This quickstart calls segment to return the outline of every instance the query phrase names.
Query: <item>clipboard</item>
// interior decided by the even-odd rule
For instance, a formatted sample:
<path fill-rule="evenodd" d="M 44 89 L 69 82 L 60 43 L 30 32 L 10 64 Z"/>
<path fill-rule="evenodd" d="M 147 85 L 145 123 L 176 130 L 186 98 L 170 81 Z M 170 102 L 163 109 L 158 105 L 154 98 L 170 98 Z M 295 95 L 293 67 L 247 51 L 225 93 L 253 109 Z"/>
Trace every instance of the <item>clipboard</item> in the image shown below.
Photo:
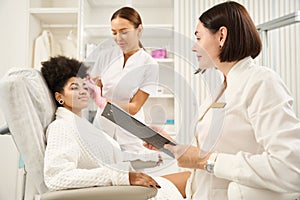
<path fill-rule="evenodd" d="M 136 119 L 120 108 L 115 105 L 110 103 L 108 101 L 101 115 L 126 130 L 137 137 L 150 144 L 173 158 L 175 158 L 175 157 L 172 152 L 164 148 L 164 145 L 167 144 L 176 145 L 176 144 L 161 135 L 143 123 Z"/>

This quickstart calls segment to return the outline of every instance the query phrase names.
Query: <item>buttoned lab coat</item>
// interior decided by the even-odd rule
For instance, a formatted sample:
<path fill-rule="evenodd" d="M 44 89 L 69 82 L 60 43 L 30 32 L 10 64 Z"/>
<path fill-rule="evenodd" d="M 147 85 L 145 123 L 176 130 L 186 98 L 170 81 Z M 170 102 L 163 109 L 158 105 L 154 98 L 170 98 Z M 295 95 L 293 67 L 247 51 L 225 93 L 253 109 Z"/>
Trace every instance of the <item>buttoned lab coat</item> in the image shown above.
<path fill-rule="evenodd" d="M 216 106 L 209 109 L 202 119 L 198 121 L 195 129 L 196 137 L 196 145 L 201 149 L 206 151 L 219 152 L 216 161 L 213 175 L 203 170 L 194 170 L 188 182 L 186 190 L 188 199 L 200 199 L 223 200 L 227 199 L 227 192 L 228 184 L 233 181 L 240 184 L 255 188 L 267 189 L 276 192 L 300 192 L 300 121 L 295 115 L 292 106 L 293 99 L 285 85 L 278 75 L 269 69 L 255 64 L 252 58 L 248 57 L 238 62 L 229 72 L 227 78 L 227 88 L 218 102 L 222 102 L 226 103 L 225 107 Z M 202 105 L 199 117 L 201 117 L 206 109 L 211 105 L 212 101 L 211 99 Z"/>
<path fill-rule="evenodd" d="M 123 69 L 124 58 L 123 53 L 119 47 L 114 47 L 106 50 L 100 54 L 94 67 L 91 72 L 91 76 L 100 76 L 103 85 L 102 92 L 102 96 L 115 102 L 129 102 L 139 89 L 149 94 L 153 94 L 158 81 L 158 73 L 159 71 L 158 64 L 145 50 L 141 49 L 132 55 L 127 61 Z M 142 146 L 142 141 L 136 137 L 101 116 L 102 110 L 98 108 L 94 123 L 95 126 L 103 130 L 108 134 L 117 140 L 123 150 L 136 153 L 143 152 L 148 152 L 148 150 Z M 144 120 L 144 112 L 142 107 L 134 117 L 143 122 Z M 155 155 L 155 160 L 157 160 L 157 155 Z"/>

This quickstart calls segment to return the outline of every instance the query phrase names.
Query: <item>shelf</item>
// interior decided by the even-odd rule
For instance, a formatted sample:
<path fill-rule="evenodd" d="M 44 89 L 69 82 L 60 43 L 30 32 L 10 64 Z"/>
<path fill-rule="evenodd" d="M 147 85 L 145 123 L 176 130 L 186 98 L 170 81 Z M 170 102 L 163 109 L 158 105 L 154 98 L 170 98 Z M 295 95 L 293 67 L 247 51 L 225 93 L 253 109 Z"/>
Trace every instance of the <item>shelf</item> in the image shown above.
<path fill-rule="evenodd" d="M 98 0 L 88 0 L 90 6 L 95 7 L 118 7 L 127 5 L 128 6 L 132 6 L 140 8 L 149 7 L 155 7 L 159 6 L 159 7 L 163 8 L 170 7 L 168 6 L 172 5 L 172 0 L 150 0 L 152 1 L 146 0 L 120 0 L 116 1 Z"/>
<path fill-rule="evenodd" d="M 30 8 L 67 8 L 78 7 L 79 3 L 79 0 L 30 0 Z"/>
<path fill-rule="evenodd" d="M 154 59 L 158 62 L 163 63 L 173 63 L 174 61 L 174 59 L 172 58 L 166 58 L 162 59 Z"/>
<path fill-rule="evenodd" d="M 262 24 L 258 25 L 256 28 L 260 31 L 267 31 L 278 28 L 289 25 L 299 22 L 300 22 L 300 11 L 298 11 L 291 14 L 286 15 Z"/>
<path fill-rule="evenodd" d="M 71 24 L 50 24 L 46 23 L 48 24 L 42 24 L 42 28 L 50 28 L 48 29 L 54 28 L 54 29 L 58 28 L 62 28 L 62 29 L 66 28 L 70 29 L 71 28 L 77 28 L 77 25 Z"/>
<path fill-rule="evenodd" d="M 74 24 L 74 26 L 77 25 L 78 13 L 78 8 L 31 8 L 28 12 L 37 18 L 41 21 L 42 21 L 42 24 L 57 24 L 55 25 L 67 24 L 71 25 Z"/>
<path fill-rule="evenodd" d="M 171 24 L 148 24 L 144 25 L 143 24 L 144 29 L 143 34 L 143 36 L 148 37 L 150 36 L 153 37 L 153 35 L 157 35 L 160 37 L 172 37 L 173 31 L 173 25 Z M 84 29 L 87 37 L 111 37 L 111 29 L 110 25 L 104 25 L 90 24 L 84 26 Z"/>
<path fill-rule="evenodd" d="M 29 11 L 31 14 L 61 14 L 59 13 L 66 14 L 77 14 L 78 12 L 78 8 L 33 8 L 29 9 Z"/>

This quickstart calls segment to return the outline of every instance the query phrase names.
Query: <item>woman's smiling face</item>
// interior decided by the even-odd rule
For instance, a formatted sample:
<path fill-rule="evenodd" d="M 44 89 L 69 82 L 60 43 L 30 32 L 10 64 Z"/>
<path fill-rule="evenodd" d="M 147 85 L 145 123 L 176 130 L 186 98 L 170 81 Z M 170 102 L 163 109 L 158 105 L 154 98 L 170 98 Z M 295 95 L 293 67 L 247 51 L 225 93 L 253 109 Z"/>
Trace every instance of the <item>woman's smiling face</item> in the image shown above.
<path fill-rule="evenodd" d="M 199 22 L 196 28 L 195 34 L 197 41 L 194 45 L 192 49 L 193 52 L 195 52 L 198 60 L 199 66 L 202 69 L 206 69 L 211 67 L 215 67 L 215 63 L 218 63 L 219 61 L 220 48 L 219 47 L 219 40 L 217 36 L 217 34 L 213 34 L 208 30 L 210 29 L 205 28 L 201 22 Z"/>
<path fill-rule="evenodd" d="M 69 110 L 75 113 L 77 112 L 81 112 L 82 109 L 86 108 L 89 104 L 90 96 L 88 90 L 88 88 L 84 79 L 77 77 L 73 77 L 69 79 L 68 80 L 64 86 L 62 92 L 56 94 L 58 100 L 63 99 L 64 101 L 63 106 Z"/>
<path fill-rule="evenodd" d="M 125 53 L 129 52 L 138 48 L 139 46 L 139 38 L 140 32 L 141 27 L 136 28 L 131 22 L 126 19 L 118 17 L 111 21 L 111 27 L 113 38 L 116 43 L 122 50 Z"/>

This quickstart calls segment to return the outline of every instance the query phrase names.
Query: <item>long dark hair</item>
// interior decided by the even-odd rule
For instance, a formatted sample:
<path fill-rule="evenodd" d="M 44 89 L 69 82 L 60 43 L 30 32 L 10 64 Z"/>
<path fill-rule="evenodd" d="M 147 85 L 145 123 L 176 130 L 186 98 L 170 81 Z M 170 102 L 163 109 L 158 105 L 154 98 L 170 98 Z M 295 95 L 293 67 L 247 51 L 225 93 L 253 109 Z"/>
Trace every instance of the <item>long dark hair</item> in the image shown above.
<path fill-rule="evenodd" d="M 116 18 L 119 17 L 127 20 L 134 25 L 135 28 L 137 28 L 142 24 L 142 20 L 139 14 L 134 8 L 128 7 L 123 7 L 114 12 L 114 13 L 111 18 L 111 21 Z M 144 48 L 140 40 L 139 42 L 139 46 L 140 48 Z"/>

